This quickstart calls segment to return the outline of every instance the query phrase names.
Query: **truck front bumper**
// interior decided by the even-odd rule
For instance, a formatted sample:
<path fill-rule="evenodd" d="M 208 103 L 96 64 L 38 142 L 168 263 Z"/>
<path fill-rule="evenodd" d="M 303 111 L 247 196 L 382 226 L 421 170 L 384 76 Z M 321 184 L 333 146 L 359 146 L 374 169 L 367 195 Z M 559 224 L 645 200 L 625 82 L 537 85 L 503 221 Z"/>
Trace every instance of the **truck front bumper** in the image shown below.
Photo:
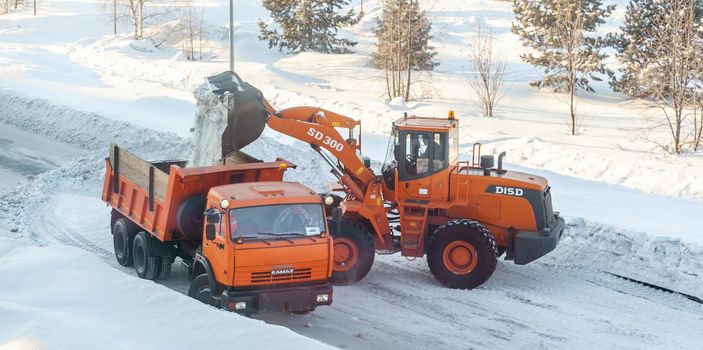
<path fill-rule="evenodd" d="M 220 301 L 222 308 L 244 314 L 253 314 L 261 312 L 306 312 L 314 310 L 317 306 L 324 305 L 328 305 L 332 304 L 333 290 L 330 282 L 321 282 L 321 283 L 292 286 L 284 286 L 262 289 L 232 290 L 225 290 L 221 296 Z"/>
<path fill-rule="evenodd" d="M 541 231 L 518 231 L 514 236 L 512 242 L 512 255 L 515 264 L 522 265 L 527 264 L 545 255 L 555 249 L 563 232 L 565 227 L 565 223 L 564 219 L 560 217 L 558 213 L 554 213 L 554 220 L 550 221 L 550 226 L 546 227 Z"/>

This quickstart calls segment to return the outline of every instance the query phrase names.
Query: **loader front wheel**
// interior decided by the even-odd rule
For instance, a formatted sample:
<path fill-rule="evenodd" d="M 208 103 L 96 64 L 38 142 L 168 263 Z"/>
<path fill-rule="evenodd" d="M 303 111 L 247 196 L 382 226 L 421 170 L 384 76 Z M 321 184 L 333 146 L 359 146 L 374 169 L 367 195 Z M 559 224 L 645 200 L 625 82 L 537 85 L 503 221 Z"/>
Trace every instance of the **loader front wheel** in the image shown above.
<path fill-rule="evenodd" d="M 116 219 L 112 227 L 113 241 L 113 246 L 116 259 L 119 264 L 123 266 L 131 266 L 133 263 L 132 247 L 137 228 L 135 224 L 125 218 Z"/>
<path fill-rule="evenodd" d="M 140 278 L 151 280 L 158 278 L 161 271 L 162 263 L 162 256 L 154 256 L 150 250 L 148 242 L 148 233 L 143 231 L 136 234 L 133 245 L 133 252 L 134 266 L 137 273 Z"/>
<path fill-rule="evenodd" d="M 333 221 L 331 225 L 334 248 L 334 263 L 331 281 L 337 285 L 350 285 L 364 278 L 373 264 L 375 253 L 373 243 L 370 235 L 365 225 L 351 219 L 343 218 L 338 232 L 336 232 L 336 226 Z"/>
<path fill-rule="evenodd" d="M 494 237 L 482 224 L 471 220 L 451 220 L 434 231 L 429 243 L 427 257 L 428 266 L 435 277 L 438 281 L 449 288 L 466 289 L 472 289 L 486 282 L 494 272 L 497 262 L 497 250 Z"/>

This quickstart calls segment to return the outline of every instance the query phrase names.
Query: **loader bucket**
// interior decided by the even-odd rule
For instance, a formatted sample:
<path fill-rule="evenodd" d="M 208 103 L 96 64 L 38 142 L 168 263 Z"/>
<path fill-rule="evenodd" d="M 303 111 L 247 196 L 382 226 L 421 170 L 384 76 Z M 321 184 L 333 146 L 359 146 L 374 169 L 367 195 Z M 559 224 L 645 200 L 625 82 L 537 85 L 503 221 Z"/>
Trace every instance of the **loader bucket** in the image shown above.
<path fill-rule="evenodd" d="M 223 157 L 229 154 L 240 150 L 260 137 L 266 125 L 269 115 L 261 100 L 263 96 L 261 92 L 253 86 L 247 83 L 242 81 L 235 72 L 227 71 L 220 74 L 206 78 L 213 93 L 220 96 L 227 96 L 228 110 L 227 125 L 222 135 L 222 153 Z"/>

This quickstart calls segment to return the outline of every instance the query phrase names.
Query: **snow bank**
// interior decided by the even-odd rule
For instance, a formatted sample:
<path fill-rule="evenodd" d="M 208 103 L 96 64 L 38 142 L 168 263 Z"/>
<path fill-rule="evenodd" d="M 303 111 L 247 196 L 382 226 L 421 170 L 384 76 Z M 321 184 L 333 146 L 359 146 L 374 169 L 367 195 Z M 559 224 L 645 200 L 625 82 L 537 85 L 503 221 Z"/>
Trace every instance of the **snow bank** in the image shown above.
<path fill-rule="evenodd" d="M 0 348 L 17 349 L 189 349 L 210 348 L 307 349 L 330 348 L 320 342 L 301 336 L 287 329 L 205 306 L 191 298 L 149 281 L 138 279 L 110 267 L 94 255 L 74 247 L 56 245 L 45 247 L 30 246 L 15 240 L 0 238 L 0 309 Z"/>
<path fill-rule="evenodd" d="M 161 132 L 106 118 L 94 113 L 83 112 L 67 107 L 53 104 L 43 99 L 35 99 L 0 91 L 0 121 L 14 126 L 20 129 L 83 148 L 86 153 L 61 167 L 39 175 L 31 181 L 0 197 L 0 227 L 5 226 L 14 231 L 11 236 L 29 239 L 45 245 L 43 234 L 32 230 L 32 218 L 35 210 L 45 203 L 47 197 L 60 192 L 86 192 L 96 196 L 100 195 L 104 173 L 104 161 L 111 143 L 116 143 L 148 160 L 187 159 L 191 148 L 189 141 L 174 134 Z M 286 180 L 299 181 L 320 192 L 327 190 L 326 182 L 333 179 L 325 166 L 311 158 L 308 151 L 301 152 L 301 142 L 293 146 L 282 144 L 264 135 L 243 150 L 258 159 L 269 161 L 282 157 L 296 164 L 297 168 L 286 172 Z M 210 153 L 219 159 L 219 147 L 216 152 Z"/>
<path fill-rule="evenodd" d="M 600 270 L 632 278 L 703 298 L 703 245 L 684 241 L 679 239 L 652 235 L 646 233 L 619 229 L 613 226 L 582 219 L 569 217 L 567 221 L 567 227 L 557 249 L 541 259 L 539 263 L 553 264 L 563 268 L 575 267 Z"/>

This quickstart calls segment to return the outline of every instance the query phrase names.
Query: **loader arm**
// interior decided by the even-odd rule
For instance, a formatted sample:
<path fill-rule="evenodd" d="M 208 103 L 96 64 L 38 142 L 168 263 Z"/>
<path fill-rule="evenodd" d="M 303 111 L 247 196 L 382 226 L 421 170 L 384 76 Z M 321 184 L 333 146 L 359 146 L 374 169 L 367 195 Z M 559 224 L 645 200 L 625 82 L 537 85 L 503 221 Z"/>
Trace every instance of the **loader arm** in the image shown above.
<path fill-rule="evenodd" d="M 278 132 L 288 135 L 311 145 L 315 149 L 322 148 L 334 156 L 344 167 L 341 168 L 333 163 L 329 165 L 337 168 L 337 174 L 343 185 L 347 186 L 358 199 L 363 199 L 367 187 L 374 179 L 374 172 L 367 167 L 355 152 L 360 148 L 357 141 L 353 139 L 346 139 L 338 132 L 336 128 L 352 129 L 360 123 L 348 117 L 340 115 L 330 111 L 314 107 L 294 107 L 283 110 L 269 117 L 267 125 Z"/>
<path fill-rule="evenodd" d="M 390 250 L 393 244 L 383 200 L 381 185 L 370 168 L 366 166 L 357 153 L 360 149 L 360 142 L 352 138 L 354 128 L 360 126 L 360 122 L 348 117 L 316 107 L 295 107 L 278 111 L 271 105 L 257 88 L 243 81 L 234 72 L 225 72 L 219 75 L 208 78 L 213 93 L 224 97 L 228 104 L 227 128 L 222 136 L 223 158 L 252 142 L 262 134 L 265 125 L 279 132 L 309 144 L 332 168 L 332 172 L 344 188 L 346 198 L 341 205 L 345 212 L 367 219 L 376 234 L 373 238 L 376 247 L 385 250 Z M 348 129 L 350 138 L 345 139 L 337 129 Z M 331 154 L 335 159 L 331 159 L 327 154 Z"/>

